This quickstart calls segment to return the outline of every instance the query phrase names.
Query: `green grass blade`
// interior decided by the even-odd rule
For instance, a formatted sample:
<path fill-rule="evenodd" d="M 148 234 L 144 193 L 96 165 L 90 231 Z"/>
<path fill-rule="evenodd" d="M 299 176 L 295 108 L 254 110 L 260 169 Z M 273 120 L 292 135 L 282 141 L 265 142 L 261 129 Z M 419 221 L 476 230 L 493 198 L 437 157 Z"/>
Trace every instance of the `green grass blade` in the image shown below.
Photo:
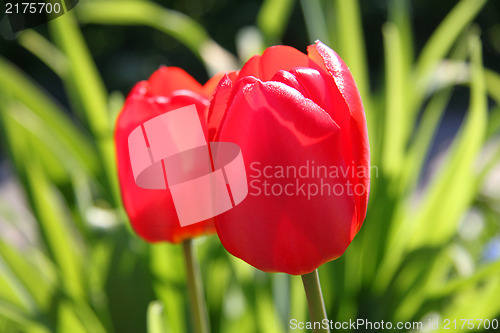
<path fill-rule="evenodd" d="M 71 159 L 68 159 L 68 155 L 63 155 L 66 151 L 52 135 L 52 133 L 47 133 L 43 131 L 43 125 L 39 126 L 39 119 L 21 104 L 6 105 L 7 112 L 3 118 L 5 130 L 8 135 L 6 142 L 8 144 L 11 155 L 17 155 L 16 145 L 16 141 L 32 140 L 35 153 L 46 175 L 54 182 L 58 184 L 64 184 L 69 181 L 68 172 L 72 170 L 70 165 L 76 165 L 77 168 L 81 167 Z M 53 146 L 47 145 L 48 141 L 56 144 Z M 23 161 L 19 161 L 18 166 L 23 163 Z M 58 153 L 62 159 L 57 157 Z M 22 165 L 19 167 L 24 168 Z"/>
<path fill-rule="evenodd" d="M 473 165 L 484 139 L 487 121 L 487 104 L 485 83 L 481 57 L 481 44 L 477 36 L 473 36 L 470 41 L 471 59 L 471 99 L 469 112 L 450 150 L 448 159 L 442 169 L 436 174 L 433 182 L 426 195 L 421 208 L 414 222 L 417 228 L 411 243 L 415 247 L 425 244 L 432 245 L 437 245 L 449 239 L 454 231 L 461 215 L 467 207 L 475 194 L 474 183 Z"/>
<path fill-rule="evenodd" d="M 0 88 L 5 92 L 5 96 L 10 97 L 22 103 L 32 112 L 42 119 L 46 128 L 50 128 L 57 140 L 64 146 L 67 151 L 67 159 L 73 159 L 89 173 L 94 173 L 98 163 L 95 157 L 95 152 L 92 146 L 88 140 L 75 125 L 71 122 L 60 107 L 39 87 L 34 83 L 24 74 L 12 64 L 0 56 Z"/>
<path fill-rule="evenodd" d="M 488 130 L 487 137 L 490 137 L 496 134 L 500 131 L 500 74 L 490 70 L 485 69 L 485 75 L 486 85 L 488 92 L 489 96 L 494 100 L 497 105 L 491 112 L 490 116 L 490 120 L 488 126 Z"/>
<path fill-rule="evenodd" d="M 25 283 L 21 280 L 23 276 L 19 277 L 18 273 L 24 270 L 26 263 L 24 262 L 14 266 L 14 269 L 17 269 L 17 272 L 12 269 L 7 261 L 2 257 L 10 255 L 5 249 L 0 247 L 0 298 L 3 302 L 11 304 L 21 310 L 18 311 L 27 312 L 36 312 L 37 306 L 35 299 L 34 300 L 35 295 L 30 294 Z M 4 248 L 4 243 L 0 245 Z M 1 305 L 0 310 L 1 312 Z"/>
<path fill-rule="evenodd" d="M 390 21 L 394 23 L 398 28 L 401 43 L 401 47 L 406 70 L 408 71 L 410 67 L 414 61 L 413 37 L 411 14 L 411 4 L 410 0 L 391 0 L 389 4 L 389 13 Z"/>
<path fill-rule="evenodd" d="M 115 1 L 101 1 L 89 0 L 79 4 L 76 10 L 80 21 L 87 23 L 114 25 L 143 25 L 152 27 L 169 35 L 180 41 L 202 60 L 210 75 L 212 75 L 220 71 L 226 71 L 236 69 L 237 65 L 237 61 L 235 57 L 210 38 L 207 32 L 199 23 L 187 16 L 179 12 L 165 8 L 149 1 L 137 1 L 133 0 Z"/>
<path fill-rule="evenodd" d="M 494 100 L 497 105 L 500 105 L 500 74 L 495 72 L 494 71 L 485 69 L 485 76 L 486 84 L 489 96 Z"/>
<path fill-rule="evenodd" d="M 291 289 L 291 276 L 287 274 L 279 273 L 271 275 L 271 279 L 272 295 L 275 309 L 278 316 L 284 328 L 287 328 L 289 325 L 290 309 L 291 311 L 290 305 L 291 299 L 290 295 Z"/>
<path fill-rule="evenodd" d="M 25 48 L 36 56 L 61 78 L 64 78 L 67 74 L 68 66 L 67 59 L 63 53 L 59 50 L 49 41 L 39 33 L 32 29 L 29 29 L 22 32 L 17 41 Z"/>
<path fill-rule="evenodd" d="M 481 284 L 467 288 L 459 290 L 450 303 L 442 313 L 443 318 L 448 318 L 451 322 L 448 328 L 452 328 L 454 331 L 486 331 L 484 326 L 477 330 L 479 322 L 473 319 L 480 318 L 484 321 L 488 320 L 491 331 L 491 322 L 496 317 L 500 311 L 500 305 L 497 296 L 500 291 L 500 279 L 497 274 L 489 279 L 481 282 Z M 468 330 L 466 324 L 463 330 L 464 318 L 471 318 L 475 325 L 476 329 L 472 330 Z M 450 330 L 445 327 L 441 326 L 434 332 L 447 332 Z M 458 325 L 456 330 L 455 329 L 454 319 Z"/>
<path fill-rule="evenodd" d="M 106 333 L 110 331 L 104 327 L 96 313 L 89 303 L 83 299 L 79 299 L 67 304 L 69 305 L 74 312 L 75 316 L 84 328 L 86 332 L 91 333 Z"/>
<path fill-rule="evenodd" d="M 333 46 L 338 52 L 349 67 L 356 81 L 362 97 L 367 96 L 369 91 L 369 78 L 367 66 L 365 43 L 364 44 L 363 28 L 358 0 L 348 1 L 336 0 L 335 3 L 339 42 L 338 40 L 338 46 Z"/>
<path fill-rule="evenodd" d="M 437 128 L 441 120 L 452 93 L 452 88 L 450 87 L 434 95 L 424 109 L 422 118 L 420 124 L 416 130 L 415 137 L 406 155 L 402 170 L 401 191 L 406 192 L 414 190 L 421 173 L 422 167 L 429 152 L 429 149 L 435 137 Z"/>
<path fill-rule="evenodd" d="M 433 298 L 441 298 L 445 297 L 449 295 L 453 295 L 461 290 L 467 289 L 481 282 L 492 278 L 500 275 L 500 261 L 496 261 L 488 264 L 478 269 L 473 275 L 464 277 L 459 277 L 452 280 L 443 285 L 437 285 L 432 291 L 430 296 Z"/>
<path fill-rule="evenodd" d="M 435 80 L 442 82 L 436 85 L 436 91 L 430 98 L 422 113 L 421 119 L 415 132 L 406 155 L 402 173 L 401 190 L 404 194 L 413 191 L 419 176 L 424 162 L 436 133 L 437 127 L 438 126 L 452 93 L 452 87 L 459 83 L 464 83 L 461 81 L 464 74 L 464 68 L 468 69 L 466 77 L 470 71 L 465 61 L 468 55 L 468 40 L 469 34 L 464 34 L 457 42 L 457 46 L 451 55 L 452 60 L 442 67 L 446 69 L 445 75 L 435 75 Z M 416 122 L 415 116 L 410 114 L 407 118 Z M 466 79 L 470 81 L 470 77 Z M 411 108 L 410 104 L 407 108 Z"/>
<path fill-rule="evenodd" d="M 476 16 L 488 0 L 461 0 L 452 10 L 440 24 L 425 45 L 417 61 L 415 73 L 416 77 L 417 85 L 413 102 L 414 112 L 418 110 L 430 81 L 432 72 L 440 61 L 446 56 L 459 35 Z"/>
<path fill-rule="evenodd" d="M 407 122 L 406 88 L 406 84 L 408 76 L 405 70 L 404 55 L 401 36 L 398 28 L 395 24 L 388 22 L 383 27 L 385 57 L 386 85 L 386 106 L 384 130 L 382 163 L 384 171 L 393 178 L 398 178 L 398 173 L 402 171 L 401 166 L 403 161 L 406 143 L 410 129 Z"/>
<path fill-rule="evenodd" d="M 115 152 L 113 142 L 113 134 L 114 124 L 108 111 L 107 98 L 107 93 L 97 69 L 72 12 L 70 12 L 55 20 L 49 21 L 49 28 L 57 44 L 68 59 L 68 75 L 64 81 L 74 104 L 81 106 L 91 133 L 96 140 L 106 185 L 116 205 L 120 202 L 116 172 Z"/>
<path fill-rule="evenodd" d="M 31 333 L 48 333 L 52 331 L 47 327 L 37 321 L 37 318 L 15 305 L 5 300 L 0 297 L 0 315 L 4 316 L 9 321 L 13 323 L 17 326 L 22 329 L 22 332 Z M 9 330 L 4 332 L 10 332 Z"/>
<path fill-rule="evenodd" d="M 85 297 L 85 294 L 82 271 L 82 255 L 78 252 L 78 241 L 74 236 L 69 224 L 71 220 L 70 216 L 56 190 L 49 182 L 39 165 L 38 161 L 34 160 L 30 157 L 24 156 L 26 165 L 30 168 L 25 172 L 28 186 L 27 189 L 32 201 L 34 211 L 39 222 L 40 228 L 46 242 L 48 248 L 60 272 L 60 277 L 62 285 L 67 293 L 76 299 Z"/>
<path fill-rule="evenodd" d="M 185 299 L 185 290 L 181 287 L 185 282 L 185 273 L 183 269 L 178 269 L 183 266 L 183 258 L 180 247 L 170 244 L 165 243 L 163 244 L 156 244 L 151 247 L 151 254 L 150 269 L 154 277 L 153 283 L 153 287 L 158 298 L 164 305 L 163 312 L 164 316 L 171 320 L 164 324 L 166 330 L 168 326 L 169 331 L 176 332 L 186 332 L 186 324 L 183 319 L 186 315 L 185 308 L 186 304 Z"/>
<path fill-rule="evenodd" d="M 16 296 L 27 310 L 35 314 L 42 314 L 38 312 L 49 311 L 51 297 L 55 290 L 55 284 L 31 261 L 38 256 L 34 251 L 38 251 L 34 248 L 23 255 L 11 246 L 3 241 L 0 241 L 0 271 L 7 284 L 0 285 L 0 294 L 11 293 Z"/>
<path fill-rule="evenodd" d="M 268 333 L 280 333 L 286 331 L 279 319 L 279 315 L 276 310 L 274 306 L 271 293 L 261 286 L 256 288 L 255 292 L 257 301 L 257 307 L 256 311 L 258 322 L 259 332 Z"/>
<path fill-rule="evenodd" d="M 307 31 L 308 32 L 309 40 L 312 43 L 318 39 L 327 45 L 333 46 L 330 39 L 325 19 L 324 12 L 322 8 L 320 0 L 300 0 L 300 4 L 302 9 L 303 14 Z"/>
<path fill-rule="evenodd" d="M 491 112 L 490 119 L 490 123 L 489 121 L 488 126 L 487 137 L 489 138 L 499 133 L 500 131 L 500 106 L 495 107 Z"/>
<path fill-rule="evenodd" d="M 308 313 L 307 304 L 307 298 L 306 300 L 303 284 L 301 278 L 298 276 L 290 276 L 290 320 L 295 319 L 299 322 L 306 322 Z M 291 329 L 287 332 L 294 332 Z"/>
<path fill-rule="evenodd" d="M 68 70 L 70 85 L 66 87 L 71 90 L 70 97 L 78 99 L 75 104 L 81 106 L 90 130 L 94 137 L 98 140 L 109 135 L 112 125 L 109 120 L 107 109 L 107 94 L 106 90 L 91 56 L 72 13 L 70 12 L 55 20 L 50 21 L 49 26 L 52 35 L 56 44 L 68 59 Z"/>
<path fill-rule="evenodd" d="M 397 277 L 391 288 L 400 290 L 397 300 L 397 307 L 393 315 L 396 320 L 401 321 L 409 321 L 416 316 L 416 313 L 420 310 L 427 299 L 430 291 L 434 285 L 442 283 L 448 276 L 452 262 L 447 248 L 441 251 L 424 251 L 413 256 L 418 258 L 410 264 L 406 265 Z"/>
<path fill-rule="evenodd" d="M 11 140 L 30 140 L 35 147 L 34 153 L 40 161 L 44 171 L 49 177 L 53 181 L 57 183 L 67 183 L 71 174 L 78 172 L 85 175 L 87 170 L 83 169 L 76 159 L 71 158 L 71 154 L 53 130 L 47 126 L 43 119 L 21 104 L 6 105 L 6 112 L 4 120 L 16 127 L 15 133 L 15 137 L 11 137 Z"/>
<path fill-rule="evenodd" d="M 73 308 L 70 303 L 66 299 L 58 304 L 59 305 L 58 309 L 57 318 L 58 319 L 57 326 L 57 332 L 60 333 L 70 332 L 79 333 L 89 333 L 92 331 L 87 331 L 84 326 L 75 313 Z"/>
<path fill-rule="evenodd" d="M 354 0 L 350 1 L 336 0 L 335 4 L 338 35 L 337 45 L 331 45 L 342 58 L 349 67 L 355 80 L 364 104 L 367 121 L 371 140 L 376 140 L 376 134 L 374 130 L 374 116 L 372 113 L 372 104 L 370 90 L 370 84 L 363 30 L 361 15 L 358 1 Z"/>
<path fill-rule="evenodd" d="M 290 18 L 291 13 L 295 4 L 295 0 L 265 0 L 262 5 L 257 16 L 257 25 L 262 32 L 266 40 L 268 45 L 274 45 L 280 41 L 284 33 Z"/>
<path fill-rule="evenodd" d="M 164 326 L 164 321 L 163 317 L 165 314 L 163 310 L 163 304 L 158 301 L 154 301 L 149 304 L 147 312 L 147 319 L 148 333 L 168 333 Z"/>
<path fill-rule="evenodd" d="M 457 61 L 457 66 L 450 66 L 446 76 L 447 80 L 443 86 L 430 99 L 422 113 L 421 119 L 411 141 L 404 158 L 399 185 L 395 190 L 400 199 L 395 207 L 390 229 L 388 231 L 389 236 L 387 241 L 382 265 L 378 272 L 376 288 L 386 287 L 404 255 L 407 244 L 406 237 L 411 231 L 412 226 L 405 222 L 408 218 L 408 212 L 411 211 L 414 199 L 413 195 L 417 185 L 425 159 L 428 155 L 430 147 L 436 134 L 437 129 L 452 93 L 453 86 L 462 75 L 462 68 L 468 52 L 468 34 L 459 40 L 460 44 L 452 54 L 452 58 Z M 456 72 L 449 72 L 452 68 Z"/>

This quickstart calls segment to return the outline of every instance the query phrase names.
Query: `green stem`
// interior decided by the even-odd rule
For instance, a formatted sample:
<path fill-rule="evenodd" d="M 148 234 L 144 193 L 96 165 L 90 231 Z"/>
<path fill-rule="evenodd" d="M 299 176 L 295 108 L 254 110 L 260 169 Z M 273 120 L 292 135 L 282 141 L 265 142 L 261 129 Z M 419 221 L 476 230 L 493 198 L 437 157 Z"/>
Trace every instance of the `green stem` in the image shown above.
<path fill-rule="evenodd" d="M 187 280 L 189 299 L 189 304 L 195 332 L 200 333 L 210 333 L 208 319 L 202 284 L 200 271 L 198 263 L 193 252 L 193 246 L 192 239 L 186 239 L 182 244 L 183 251 L 186 269 Z"/>
<path fill-rule="evenodd" d="M 324 332 L 328 333 L 330 332 L 330 328 L 324 328 L 322 324 L 324 319 L 328 320 L 325 307 L 322 293 L 318 273 L 317 269 L 312 272 L 307 274 L 302 275 L 302 279 L 307 299 L 309 310 L 310 318 L 313 323 L 313 327 L 315 323 L 320 323 L 320 328 L 312 329 L 316 333 Z"/>

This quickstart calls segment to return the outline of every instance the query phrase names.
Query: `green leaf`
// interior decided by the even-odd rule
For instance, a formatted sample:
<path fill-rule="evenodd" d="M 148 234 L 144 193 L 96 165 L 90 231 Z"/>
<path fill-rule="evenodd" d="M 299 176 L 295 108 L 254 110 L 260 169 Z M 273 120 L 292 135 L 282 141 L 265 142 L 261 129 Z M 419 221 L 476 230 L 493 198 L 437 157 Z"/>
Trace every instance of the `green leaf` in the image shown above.
<path fill-rule="evenodd" d="M 290 319 L 295 319 L 299 322 L 306 322 L 308 314 L 307 309 L 307 300 L 305 296 L 304 288 L 301 277 L 297 276 L 290 276 Z"/>
<path fill-rule="evenodd" d="M 59 302 L 57 317 L 58 322 L 57 323 L 57 332 L 60 333 L 70 332 L 79 333 L 86 333 L 90 332 L 86 330 L 82 323 L 78 318 L 69 302 L 65 300 L 66 301 Z"/>
<path fill-rule="evenodd" d="M 9 141 L 22 140 L 29 140 L 32 144 L 34 148 L 34 152 L 43 167 L 44 172 L 48 175 L 51 180 L 57 183 L 62 183 L 69 182 L 69 178 L 71 174 L 78 172 L 85 175 L 88 170 L 83 169 L 84 166 L 71 157 L 71 151 L 68 151 L 67 146 L 62 143 L 57 135 L 38 114 L 34 113 L 22 104 L 18 103 L 13 103 L 5 106 L 5 114 L 3 118 L 7 125 L 13 127 L 9 131 L 11 134 Z M 15 149 L 12 149 L 12 154 L 16 154 Z"/>
<path fill-rule="evenodd" d="M 415 72 L 416 82 L 415 98 L 413 100 L 413 112 L 416 112 L 419 108 L 431 79 L 431 75 L 437 65 L 448 53 L 450 49 L 457 39 L 459 35 L 476 16 L 488 0 L 461 0 L 439 25 L 425 45 L 417 61 Z"/>
<path fill-rule="evenodd" d="M 22 329 L 22 332 L 31 333 L 48 333 L 52 331 L 49 328 L 38 322 L 37 323 L 37 318 L 26 312 L 15 305 L 4 300 L 0 297 L 0 314 L 9 321 L 15 323 L 15 325 Z"/>
<path fill-rule="evenodd" d="M 405 66 L 405 70 L 408 71 L 413 63 L 414 59 L 413 41 L 412 21 L 411 8 L 411 0 L 391 0 L 389 4 L 389 13 L 390 21 L 394 23 L 397 26 L 400 37 L 401 48 L 403 55 L 403 59 Z"/>
<path fill-rule="evenodd" d="M 166 333 L 167 331 L 164 326 L 163 319 L 162 317 L 165 315 L 162 302 L 157 301 L 153 301 L 148 305 L 147 315 L 147 319 L 148 333 Z"/>
<path fill-rule="evenodd" d="M 80 106 L 90 130 L 97 144 L 99 156 L 104 172 L 106 184 L 116 204 L 120 203 L 113 140 L 113 132 L 114 126 L 107 108 L 107 93 L 97 69 L 72 12 L 70 12 L 57 19 L 49 22 L 49 27 L 56 43 L 68 59 L 68 74 L 64 80 L 69 96 L 75 105 Z"/>
<path fill-rule="evenodd" d="M 272 296 L 265 288 L 260 287 L 255 290 L 256 294 L 257 304 L 256 315 L 257 313 L 259 332 L 268 333 L 277 333 L 284 332 L 284 328 L 279 320 L 278 321 L 279 316 L 273 303 Z"/>
<path fill-rule="evenodd" d="M 500 106 L 497 106 L 491 111 L 490 118 L 488 125 L 487 137 L 490 138 L 500 132 Z"/>
<path fill-rule="evenodd" d="M 173 332 L 186 332 L 185 321 L 182 319 L 186 316 L 185 307 L 185 289 L 183 288 L 185 279 L 185 271 L 178 268 L 183 267 L 183 258 L 180 247 L 172 244 L 163 243 L 151 246 L 151 254 L 150 269 L 154 277 L 153 287 L 157 296 L 164 305 L 163 313 L 169 320 L 164 326 Z"/>
<path fill-rule="evenodd" d="M 74 313 L 74 317 L 69 320 L 73 321 L 78 320 L 79 324 L 85 329 L 85 332 L 92 333 L 105 333 L 110 331 L 105 329 L 96 313 L 89 303 L 85 299 L 81 298 L 67 303 L 68 307 L 70 307 L 72 312 Z M 65 302 L 62 302 L 61 306 L 66 306 Z"/>
<path fill-rule="evenodd" d="M 293 8 L 295 4 L 295 0 L 264 0 L 257 16 L 257 25 L 265 37 L 268 45 L 276 44 L 282 37 L 284 33 L 291 15 Z"/>
<path fill-rule="evenodd" d="M 444 285 L 436 284 L 431 291 L 430 296 L 432 298 L 442 298 L 446 296 L 455 294 L 461 290 L 468 289 L 486 280 L 492 279 L 500 275 L 500 261 L 496 261 L 485 265 L 479 268 L 475 273 L 470 276 L 462 277 L 458 277 L 446 282 Z"/>
<path fill-rule="evenodd" d="M 378 271 L 375 286 L 379 291 L 386 288 L 397 268 L 406 254 L 405 250 L 408 244 L 406 240 L 407 235 L 412 233 L 412 225 L 406 221 L 412 218 L 414 203 L 414 196 L 423 165 L 436 134 L 437 129 L 453 91 L 453 87 L 463 75 L 463 68 L 466 67 L 469 74 L 468 65 L 465 65 L 465 60 L 468 54 L 468 39 L 469 33 L 460 38 L 457 46 L 451 56 L 453 60 L 446 65 L 446 79 L 431 97 L 424 109 L 417 127 L 414 131 L 401 168 L 401 175 L 398 186 L 391 188 L 397 201 L 392 204 L 394 213 L 391 218 L 390 227 L 387 232 L 388 236 L 384 251 L 385 253 L 381 267 Z M 407 91 L 409 97 L 413 91 L 410 87 Z"/>
<path fill-rule="evenodd" d="M 428 155 L 431 145 L 435 137 L 438 126 L 445 111 L 452 93 L 451 87 L 435 94 L 427 104 L 423 112 L 420 123 L 416 130 L 413 141 L 406 155 L 402 168 L 401 191 L 406 192 L 415 190 L 425 159 Z"/>
<path fill-rule="evenodd" d="M 479 323 L 476 319 L 488 320 L 491 326 L 491 321 L 497 316 L 500 311 L 500 304 L 497 296 L 500 291 L 500 280 L 498 273 L 489 279 L 482 281 L 480 285 L 462 289 L 460 289 L 442 313 L 442 317 L 448 319 L 453 322 L 449 327 L 454 328 L 453 319 L 457 322 L 457 331 L 476 331 Z M 464 330 L 462 330 L 463 318 L 470 318 L 475 324 L 476 330 L 467 330 L 466 324 Z M 447 332 L 450 330 L 440 326 L 436 332 Z M 484 323 L 479 330 L 484 331 Z"/>
<path fill-rule="evenodd" d="M 383 27 L 385 58 L 386 84 L 386 106 L 384 130 L 382 163 L 384 171 L 393 178 L 397 178 L 402 169 L 405 148 L 410 129 L 407 122 L 407 115 L 408 109 L 406 104 L 407 100 L 407 88 L 408 76 L 404 62 L 405 56 L 403 49 L 402 40 L 399 29 L 395 24 L 388 22 Z"/>
<path fill-rule="evenodd" d="M 69 213 L 63 203 L 54 186 L 49 183 L 39 164 L 35 159 L 25 156 L 25 160 L 30 169 L 26 171 L 27 185 L 27 189 L 32 201 L 34 211 L 39 223 L 40 228 L 52 256 L 60 271 L 60 278 L 62 285 L 67 293 L 77 299 L 85 296 L 82 272 L 82 259 L 81 254 L 77 252 L 78 246 L 78 240 L 71 229 L 69 224 L 71 220 Z"/>
<path fill-rule="evenodd" d="M 363 31 L 363 27 L 358 0 L 345 1 L 343 0 L 335 0 L 336 19 L 337 23 L 336 27 L 338 40 L 336 45 L 332 46 L 349 67 L 355 80 L 363 101 L 367 122 L 369 135 L 371 140 L 377 140 L 376 136 L 374 118 L 370 90 L 370 82 L 368 69 Z"/>
<path fill-rule="evenodd" d="M 55 290 L 55 282 L 51 273 L 46 274 L 45 269 L 41 269 L 34 264 L 33 260 L 41 255 L 36 248 L 32 248 L 23 255 L 11 246 L 3 241 L 0 241 L 0 269 L 5 283 L 2 283 L 0 287 L 0 294 L 4 299 L 7 295 L 11 295 L 21 302 L 24 308 L 34 314 L 40 311 L 48 311 L 50 306 L 50 299 Z"/>
<path fill-rule="evenodd" d="M 432 183 L 425 196 L 420 209 L 413 223 L 416 228 L 410 243 L 413 248 L 424 244 L 437 245 L 449 239 L 455 230 L 460 217 L 470 203 L 475 194 L 475 179 L 473 164 L 479 152 L 484 139 L 487 121 L 487 105 L 486 92 L 482 62 L 481 44 L 478 37 L 474 36 L 470 38 L 471 61 L 471 99 L 469 111 L 465 120 L 450 149 L 448 159 L 440 171 L 436 174 Z"/>
<path fill-rule="evenodd" d="M 87 23 L 91 23 L 111 25 L 143 25 L 152 27 L 169 35 L 177 39 L 187 47 L 197 56 L 202 60 L 211 76 L 220 71 L 227 71 L 236 69 L 237 63 L 235 57 L 210 38 L 207 32 L 199 23 L 187 16 L 179 12 L 168 9 L 149 1 L 136 1 L 132 0 L 116 1 L 103 1 L 89 0 L 79 4 L 76 9 L 80 21 Z"/>
<path fill-rule="evenodd" d="M 434 81 L 441 81 L 436 86 L 434 94 L 430 98 L 421 115 L 421 118 L 415 131 L 406 155 L 403 167 L 400 191 L 404 193 L 408 193 L 415 190 L 416 183 L 421 175 L 420 173 L 432 143 L 436 135 L 437 129 L 453 91 L 453 86 L 459 83 L 463 83 L 463 77 L 466 76 L 466 80 L 470 82 L 469 68 L 465 61 L 468 55 L 468 38 L 471 32 L 469 32 L 459 38 L 457 42 L 457 46 L 451 55 L 451 60 L 442 63 L 443 69 L 440 75 L 436 73 Z M 416 119 L 410 115 L 406 119 L 416 122 Z M 464 75 L 464 68 L 467 73 Z"/>
<path fill-rule="evenodd" d="M 22 31 L 18 38 L 18 42 L 42 61 L 61 78 L 66 77 L 68 68 L 67 57 L 49 41 L 39 33 L 32 29 Z"/>
<path fill-rule="evenodd" d="M 495 72 L 491 70 L 485 69 L 485 75 L 486 85 L 488 92 L 489 96 L 491 96 L 497 105 L 500 105 L 500 74 Z"/>
<path fill-rule="evenodd" d="M 490 113 L 490 120 L 488 124 L 488 129 L 487 138 L 499 133 L 500 131 L 500 74 L 490 70 L 485 69 L 485 75 L 486 85 L 488 92 L 489 96 L 494 100 L 497 105 Z"/>
<path fill-rule="evenodd" d="M 50 129 L 53 135 L 66 152 L 68 160 L 72 159 L 89 173 L 94 173 L 98 163 L 92 146 L 88 140 L 82 133 L 68 118 L 63 110 L 55 103 L 51 97 L 33 82 L 23 73 L 12 64 L 0 56 L 0 87 L 5 93 L 5 97 L 14 99 L 25 105 L 29 111 L 33 113 L 43 121 L 45 128 Z M 5 113 L 5 101 L 0 107 L 0 112 Z"/>
<path fill-rule="evenodd" d="M 300 0 L 300 2 L 310 42 L 312 43 L 317 40 L 321 40 L 324 44 L 329 45 L 333 45 L 330 38 L 325 20 L 324 10 L 322 8 L 320 0 Z"/>
<path fill-rule="evenodd" d="M 408 321 L 415 317 L 427 299 L 434 286 L 442 283 L 448 276 L 452 262 L 447 248 L 439 251 L 425 249 L 420 252 L 415 254 L 416 260 L 406 264 L 391 286 L 391 289 L 398 291 L 397 296 L 397 309 L 395 309 L 393 316 L 397 321 Z"/>
<path fill-rule="evenodd" d="M 69 82 L 65 82 L 70 93 L 70 97 L 76 99 L 76 105 L 81 105 L 89 127 L 92 134 L 98 140 L 109 135 L 112 129 L 107 112 L 107 94 L 106 90 L 91 56 L 72 13 L 69 12 L 55 20 L 49 21 L 49 28 L 56 44 L 62 51 L 68 60 L 68 78 Z"/>
<path fill-rule="evenodd" d="M 209 315 L 221 313 L 223 310 L 224 302 L 228 294 L 228 286 L 230 286 L 232 281 L 230 268 L 227 261 L 224 257 L 213 255 L 202 260 L 201 256 L 199 260 L 204 270 L 202 270 L 202 275 L 204 283 L 204 287 Z M 217 320 L 213 320 L 211 315 L 211 326 L 213 331 L 220 331 L 220 324 L 218 321 L 225 319 L 214 316 Z M 200 254 L 204 252 L 202 248 L 198 248 Z"/>

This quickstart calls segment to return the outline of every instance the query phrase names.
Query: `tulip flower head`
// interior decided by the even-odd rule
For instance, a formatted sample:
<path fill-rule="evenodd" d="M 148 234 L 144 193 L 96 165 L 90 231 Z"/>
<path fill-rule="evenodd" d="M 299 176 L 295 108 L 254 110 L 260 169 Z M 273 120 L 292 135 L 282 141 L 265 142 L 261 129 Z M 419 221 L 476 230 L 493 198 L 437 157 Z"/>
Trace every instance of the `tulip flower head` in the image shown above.
<path fill-rule="evenodd" d="M 180 68 L 172 67 L 162 67 L 151 76 L 148 81 L 139 82 L 131 91 L 117 120 L 115 132 L 115 142 L 117 151 L 118 173 L 123 203 L 131 222 L 133 228 L 138 235 L 147 241 L 152 242 L 165 241 L 176 243 L 202 234 L 214 232 L 213 219 L 208 219 L 202 222 L 182 227 L 178 218 L 170 189 L 167 187 L 163 189 L 150 189 L 138 186 L 134 177 L 130 156 L 129 143 L 129 137 L 132 132 L 144 125 L 147 121 L 175 110 L 187 110 L 194 105 L 201 125 L 200 133 L 205 136 L 202 140 L 208 141 L 207 126 L 207 113 L 211 96 L 221 76 L 214 77 L 203 86 Z"/>
<path fill-rule="evenodd" d="M 259 269 L 269 272 L 283 272 L 296 275 L 310 273 L 319 266 L 342 255 L 359 230 L 365 217 L 369 193 L 369 167 L 370 155 L 365 115 L 358 89 L 347 66 L 335 52 L 319 41 L 308 47 L 307 55 L 291 47 L 285 46 L 270 47 L 261 55 L 254 56 L 246 63 L 238 74 L 226 75 L 221 79 L 212 100 L 208 117 L 208 132 L 215 141 L 236 143 L 241 149 L 248 179 L 249 193 L 244 202 L 215 218 L 217 233 L 224 247 L 231 253 Z"/>

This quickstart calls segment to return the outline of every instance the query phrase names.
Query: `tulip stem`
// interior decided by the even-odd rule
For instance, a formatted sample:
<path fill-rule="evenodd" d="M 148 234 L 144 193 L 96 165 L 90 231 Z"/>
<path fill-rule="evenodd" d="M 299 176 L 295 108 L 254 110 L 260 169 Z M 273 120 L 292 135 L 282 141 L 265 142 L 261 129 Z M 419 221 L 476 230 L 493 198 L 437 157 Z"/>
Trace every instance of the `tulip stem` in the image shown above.
<path fill-rule="evenodd" d="M 189 298 L 189 305 L 191 313 L 193 325 L 196 333 L 208 333 L 210 332 L 209 328 L 207 310 L 204 297 L 203 288 L 199 266 L 195 257 L 192 239 L 187 239 L 182 242 L 182 245 L 185 263 Z"/>
<path fill-rule="evenodd" d="M 313 324 L 314 329 L 312 330 L 316 333 L 324 332 L 329 333 L 330 331 L 329 327 L 324 328 L 322 324 L 328 321 L 322 293 L 317 269 L 312 272 L 301 276 L 302 278 L 308 304 L 310 319 Z"/>

